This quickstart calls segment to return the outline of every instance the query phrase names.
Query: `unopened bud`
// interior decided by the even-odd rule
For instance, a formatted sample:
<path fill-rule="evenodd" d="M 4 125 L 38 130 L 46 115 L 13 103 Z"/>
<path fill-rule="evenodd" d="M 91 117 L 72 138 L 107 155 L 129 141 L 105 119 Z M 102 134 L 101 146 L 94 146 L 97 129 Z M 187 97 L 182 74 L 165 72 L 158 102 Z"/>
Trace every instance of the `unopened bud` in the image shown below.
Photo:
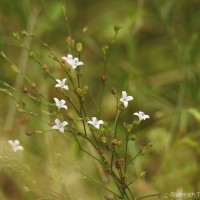
<path fill-rule="evenodd" d="M 112 139 L 111 141 L 112 145 L 117 145 L 118 142 L 117 139 Z"/>
<path fill-rule="evenodd" d="M 105 83 L 107 80 L 107 79 L 106 75 L 102 75 L 101 78 L 102 83 L 105 85 Z"/>
<path fill-rule="evenodd" d="M 31 84 L 31 88 L 34 89 L 36 88 L 36 85 L 33 81 Z"/>
<path fill-rule="evenodd" d="M 19 33 L 18 32 L 14 32 L 13 35 L 14 39 L 18 40 L 19 42 L 20 38 Z"/>
<path fill-rule="evenodd" d="M 83 33 L 87 32 L 88 31 L 88 27 L 84 27 L 83 29 Z"/>
<path fill-rule="evenodd" d="M 122 26 L 116 25 L 114 27 L 114 31 L 117 32 L 121 29 L 122 29 Z"/>
<path fill-rule="evenodd" d="M 106 150 L 109 151 L 111 150 L 111 146 L 107 144 L 106 145 Z"/>
<path fill-rule="evenodd" d="M 81 44 L 80 42 L 76 44 L 76 48 L 78 52 L 81 52 L 82 50 L 82 42 Z"/>
<path fill-rule="evenodd" d="M 136 139 L 136 135 L 131 135 L 130 138 L 130 140 L 135 141 Z"/>
<path fill-rule="evenodd" d="M 110 168 L 106 168 L 105 170 L 104 168 L 104 172 L 109 175 L 111 174 L 111 169 Z"/>
<path fill-rule="evenodd" d="M 146 172 L 144 171 L 140 173 L 140 177 L 142 178 L 146 176 Z"/>
<path fill-rule="evenodd" d="M 43 67 L 44 72 L 45 71 L 48 71 L 49 69 L 47 65 L 45 64 Z"/>
<path fill-rule="evenodd" d="M 123 145 L 122 144 L 122 141 L 120 139 L 117 144 L 119 146 Z"/>
<path fill-rule="evenodd" d="M 105 144 L 107 141 L 106 137 L 104 135 L 101 139 L 101 141 Z"/>
<path fill-rule="evenodd" d="M 32 50 L 30 53 L 29 51 L 29 56 L 33 58 L 34 56 L 34 52 Z"/>
<path fill-rule="evenodd" d="M 74 40 L 71 36 L 67 36 L 67 43 L 71 44 L 72 42 L 73 44 Z"/>
<path fill-rule="evenodd" d="M 145 148 L 141 148 L 141 153 L 143 156 L 146 152 L 146 149 Z"/>
<path fill-rule="evenodd" d="M 24 87 L 23 86 L 22 92 L 26 94 L 27 92 L 28 94 L 28 88 Z"/>
<path fill-rule="evenodd" d="M 98 152 L 101 156 L 103 154 L 103 150 L 100 146 L 98 149 Z"/>
<path fill-rule="evenodd" d="M 114 87 L 111 87 L 111 93 L 114 95 L 116 95 L 117 91 Z"/>
<path fill-rule="evenodd" d="M 31 131 L 27 130 L 26 130 L 25 134 L 28 136 L 31 136 L 33 133 Z"/>
<path fill-rule="evenodd" d="M 29 34 L 24 30 L 20 32 L 22 33 L 21 34 L 24 36 L 29 36 Z"/>

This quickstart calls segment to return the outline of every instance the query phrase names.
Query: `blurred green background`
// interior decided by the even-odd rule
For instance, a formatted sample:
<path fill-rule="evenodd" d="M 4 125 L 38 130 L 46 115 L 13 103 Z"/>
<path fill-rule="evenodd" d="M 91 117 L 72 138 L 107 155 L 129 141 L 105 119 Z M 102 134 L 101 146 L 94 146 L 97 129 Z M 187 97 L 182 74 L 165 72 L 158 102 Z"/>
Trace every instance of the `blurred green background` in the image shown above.
<path fill-rule="evenodd" d="M 58 56 L 67 56 L 67 50 L 66 39 L 69 34 L 77 41 L 83 43 L 82 61 L 86 64 L 82 69 L 85 81 L 90 88 L 91 92 L 98 100 L 100 79 L 103 72 L 103 60 L 102 47 L 110 42 L 114 35 L 113 26 L 118 25 L 123 26 L 112 48 L 107 70 L 108 76 L 103 104 L 103 115 L 106 120 L 113 120 L 114 102 L 109 90 L 113 85 L 120 96 L 123 89 L 136 99 L 131 103 L 124 119 L 129 120 L 132 113 L 141 110 L 150 115 L 150 120 L 145 121 L 137 130 L 138 146 L 150 141 L 154 146 L 144 157 L 137 159 L 130 171 L 136 175 L 143 171 L 147 172 L 145 179 L 140 179 L 134 183 L 133 189 L 137 194 L 144 195 L 161 192 L 168 193 L 177 191 L 190 192 L 200 192 L 199 166 L 200 156 L 200 92 L 199 88 L 200 80 L 200 25 L 200 0 L 104 0 L 100 1 L 84 0 L 65 1 L 41 0 L 24 0 L 16 1 L 0 0 L 0 49 L 36 83 L 38 91 L 51 101 L 55 93 L 52 89 L 54 83 L 42 74 L 41 66 L 31 60 L 27 54 L 12 37 L 13 32 L 18 32 L 25 30 L 34 34 L 51 47 Z M 26 130 L 44 130 L 49 129 L 40 120 L 31 116 L 16 112 L 16 102 L 4 93 L 0 93 L 1 102 L 0 107 L 1 112 L 0 125 L 0 199 L 18 200 L 23 199 L 71 199 L 84 200 L 101 199 L 108 193 L 83 177 L 75 166 L 80 166 L 82 170 L 106 183 L 107 179 L 103 173 L 93 161 L 78 150 L 77 146 L 67 138 L 55 133 L 40 134 L 29 137 L 24 134 Z M 65 75 L 58 69 L 58 64 L 49 58 L 47 50 L 36 41 L 32 39 L 22 38 L 23 42 L 32 49 L 43 64 L 47 64 L 54 75 L 61 78 Z M 2 89 L 4 81 L 21 90 L 24 86 L 31 90 L 30 85 L 11 70 L 9 63 L 0 57 L 1 68 L 0 77 Z M 13 153 L 6 140 L 19 138 L 26 150 L 22 152 Z M 29 106 L 42 115 L 45 108 L 37 103 L 30 102 Z M 88 109 L 91 115 L 95 115 L 95 111 L 88 101 Z M 137 148 L 133 145 L 128 151 L 135 153 Z M 88 30 L 84 37 L 82 31 L 86 25 Z M 67 24 L 66 17 L 68 17 L 70 32 Z M 22 93 L 19 97 L 27 99 Z"/>

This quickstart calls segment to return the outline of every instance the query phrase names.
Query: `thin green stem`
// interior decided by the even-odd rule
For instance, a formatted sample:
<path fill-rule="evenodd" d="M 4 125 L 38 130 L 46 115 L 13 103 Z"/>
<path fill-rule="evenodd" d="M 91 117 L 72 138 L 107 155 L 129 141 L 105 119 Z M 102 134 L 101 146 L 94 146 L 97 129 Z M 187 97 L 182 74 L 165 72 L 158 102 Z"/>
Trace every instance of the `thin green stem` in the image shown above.
<path fill-rule="evenodd" d="M 129 200 L 130 200 L 130 199 L 127 193 L 126 192 L 125 188 L 123 191 L 123 196 L 126 196 L 126 199 Z"/>
<path fill-rule="evenodd" d="M 116 115 L 115 121 L 114 124 L 114 139 L 116 139 L 117 133 L 117 123 L 119 118 L 120 112 L 119 110 Z M 112 148 L 113 149 L 112 153 L 113 151 L 111 159 L 111 165 L 110 163 L 112 169 L 114 156 L 115 152 L 115 150 L 116 149 Z"/>
<path fill-rule="evenodd" d="M 129 187 L 127 185 L 127 190 L 128 190 L 131 196 L 132 200 L 135 200 L 135 198 L 131 191 Z"/>
<path fill-rule="evenodd" d="M 129 186 L 139 179 L 140 177 L 137 178 L 131 181 L 126 185 Z"/>
<path fill-rule="evenodd" d="M 123 198 L 118 194 L 117 194 L 103 185 L 99 183 L 95 180 L 83 172 L 81 171 L 82 174 L 91 180 L 97 185 L 103 188 L 111 193 L 119 198 Z"/>
<path fill-rule="evenodd" d="M 76 142 L 81 150 L 87 154 L 91 157 L 96 160 L 104 166 L 106 165 L 100 160 L 94 156 L 84 149 L 82 147 L 74 133 L 72 132 L 73 135 Z M 92 143 L 91 142 L 91 144 L 92 144 Z"/>
<path fill-rule="evenodd" d="M 147 198 L 156 196 L 160 196 L 162 194 L 159 193 L 157 194 L 147 195 L 139 198 L 135 200 L 139 200 Z"/>
<path fill-rule="evenodd" d="M 126 170 L 127 164 L 126 166 L 127 160 L 127 154 L 128 140 L 128 135 L 127 131 L 125 131 L 126 135 L 126 139 L 124 140 L 126 140 L 125 145 L 125 159 L 124 172 L 125 180 L 126 178 Z"/>
<path fill-rule="evenodd" d="M 105 84 L 103 84 L 100 97 L 100 101 L 98 109 L 98 119 L 99 117 L 100 119 L 101 115 L 102 101 L 105 88 Z"/>
<path fill-rule="evenodd" d="M 111 175 L 114 181 L 114 182 L 116 185 L 122 196 L 123 196 L 123 192 L 121 187 L 119 186 L 118 181 L 117 175 L 116 175 L 112 169 L 111 170 Z"/>
<path fill-rule="evenodd" d="M 92 130 L 92 134 L 96 144 L 99 149 L 99 145 L 95 135 L 93 131 Z"/>
<path fill-rule="evenodd" d="M 128 166 L 131 162 L 141 155 L 141 149 L 133 158 L 128 161 L 127 161 L 126 165 Z"/>
<path fill-rule="evenodd" d="M 116 37 L 117 37 L 118 31 L 116 31 L 114 36 L 109 45 L 108 48 L 107 53 L 105 50 L 104 55 L 104 63 L 103 76 L 105 76 L 106 78 L 107 64 L 108 60 L 110 55 L 111 49 L 112 46 L 115 41 Z M 102 84 L 102 88 L 100 98 L 100 99 L 98 114 L 99 119 L 101 115 L 101 109 L 103 96 L 105 89 L 105 81 L 103 81 Z"/>

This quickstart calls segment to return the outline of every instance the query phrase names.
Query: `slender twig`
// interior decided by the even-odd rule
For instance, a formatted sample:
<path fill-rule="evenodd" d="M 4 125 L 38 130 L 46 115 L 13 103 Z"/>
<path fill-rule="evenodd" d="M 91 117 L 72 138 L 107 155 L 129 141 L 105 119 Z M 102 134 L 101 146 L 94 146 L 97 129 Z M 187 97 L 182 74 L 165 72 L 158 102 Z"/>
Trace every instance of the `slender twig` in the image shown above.
<path fill-rule="evenodd" d="M 162 194 L 159 193 L 157 194 L 147 195 L 139 198 L 135 200 L 139 200 L 151 197 L 156 196 L 160 196 Z"/>
<path fill-rule="evenodd" d="M 127 161 L 127 154 L 128 140 L 128 134 L 126 130 L 125 133 L 126 136 L 125 141 L 125 158 L 124 171 L 124 175 L 126 180 L 126 171 L 127 163 L 126 165 Z"/>
<path fill-rule="evenodd" d="M 127 162 L 126 164 L 127 166 L 134 160 L 139 156 L 141 155 L 141 149 L 133 158 L 128 161 Z"/>
<path fill-rule="evenodd" d="M 80 171 L 83 175 L 92 181 L 97 185 L 103 188 L 111 193 L 119 198 L 123 198 L 121 196 L 108 188 L 103 185 L 99 183 L 94 179 L 86 174 L 84 172 Z"/>

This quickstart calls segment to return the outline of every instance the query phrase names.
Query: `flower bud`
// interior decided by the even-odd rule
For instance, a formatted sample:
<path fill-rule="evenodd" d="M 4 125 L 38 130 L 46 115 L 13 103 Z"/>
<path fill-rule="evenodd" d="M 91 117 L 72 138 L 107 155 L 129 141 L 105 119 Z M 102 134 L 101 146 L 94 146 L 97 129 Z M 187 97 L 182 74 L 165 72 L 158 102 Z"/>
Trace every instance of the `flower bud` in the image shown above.
<path fill-rule="evenodd" d="M 25 133 L 27 136 L 30 136 L 34 134 L 30 131 L 28 130 L 27 129 Z"/>
<path fill-rule="evenodd" d="M 105 144 L 107 141 L 106 137 L 104 135 L 101 139 L 101 141 Z"/>
<path fill-rule="evenodd" d="M 106 75 L 102 75 L 101 78 L 102 83 L 105 85 L 105 83 L 107 80 L 107 79 Z"/>
<path fill-rule="evenodd" d="M 31 84 L 31 88 L 34 89 L 36 88 L 36 85 L 33 81 Z"/>
<path fill-rule="evenodd" d="M 119 160 L 116 160 L 115 162 L 115 166 L 118 170 L 120 167 L 120 165 Z"/>
<path fill-rule="evenodd" d="M 126 184 L 124 178 L 120 178 L 122 179 L 119 179 L 120 186 L 121 188 L 125 188 L 126 186 Z"/>
<path fill-rule="evenodd" d="M 122 29 L 122 26 L 116 25 L 114 27 L 114 31 L 117 32 L 121 29 Z"/>
<path fill-rule="evenodd" d="M 20 32 L 22 33 L 21 34 L 24 36 L 29 36 L 29 34 L 24 30 Z"/>
<path fill-rule="evenodd" d="M 80 42 L 76 44 L 76 48 L 78 52 L 81 52 L 82 50 L 82 42 L 81 44 Z"/>
<path fill-rule="evenodd" d="M 117 143 L 118 146 L 121 146 L 122 145 L 122 141 L 120 139 Z"/>
<path fill-rule="evenodd" d="M 26 94 L 28 93 L 28 88 L 24 87 L 23 86 L 22 92 Z"/>
<path fill-rule="evenodd" d="M 111 173 L 111 169 L 110 168 L 106 168 L 105 170 L 104 168 L 104 172 L 108 175 L 112 174 Z"/>
<path fill-rule="evenodd" d="M 140 151 L 143 156 L 146 152 L 146 151 L 145 147 L 142 147 Z"/>
<path fill-rule="evenodd" d="M 108 144 L 106 144 L 106 150 L 109 151 L 111 150 L 111 146 Z"/>
<path fill-rule="evenodd" d="M 146 176 L 146 172 L 144 171 L 140 173 L 140 177 L 142 178 Z"/>
<path fill-rule="evenodd" d="M 114 95 L 116 95 L 117 91 L 114 87 L 111 87 L 111 93 Z"/>
<path fill-rule="evenodd" d="M 35 52 L 31 51 L 30 50 L 29 55 L 32 59 L 34 57 L 34 53 Z"/>
<path fill-rule="evenodd" d="M 130 140 L 135 141 L 136 139 L 136 135 L 131 135 L 130 138 Z"/>
<path fill-rule="evenodd" d="M 103 154 L 103 150 L 100 146 L 98 149 L 98 152 L 101 156 Z"/>
<path fill-rule="evenodd" d="M 88 27 L 84 27 L 83 29 L 83 33 L 86 33 L 88 31 Z"/>
<path fill-rule="evenodd" d="M 117 145 L 118 143 L 117 139 L 112 139 L 111 141 L 112 145 Z"/>
<path fill-rule="evenodd" d="M 67 43 L 69 44 L 74 43 L 74 39 L 70 36 L 67 36 Z"/>
<path fill-rule="evenodd" d="M 45 64 L 43 67 L 44 72 L 45 71 L 48 71 L 49 69 L 47 65 Z"/>
<path fill-rule="evenodd" d="M 18 42 L 20 39 L 20 37 L 18 32 L 14 32 L 13 34 L 14 40 L 15 38 Z"/>

